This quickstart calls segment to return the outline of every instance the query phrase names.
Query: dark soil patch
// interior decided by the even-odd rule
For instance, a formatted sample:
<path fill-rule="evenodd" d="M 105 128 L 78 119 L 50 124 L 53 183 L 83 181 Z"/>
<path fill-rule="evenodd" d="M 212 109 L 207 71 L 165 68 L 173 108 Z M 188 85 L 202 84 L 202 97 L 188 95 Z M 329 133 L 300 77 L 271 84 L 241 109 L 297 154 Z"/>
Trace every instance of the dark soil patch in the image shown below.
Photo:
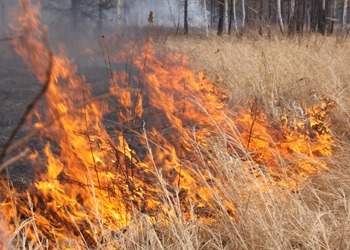
<path fill-rule="evenodd" d="M 10 135 L 19 122 L 27 107 L 33 100 L 36 94 L 40 91 L 41 85 L 28 67 L 24 64 L 22 60 L 15 52 L 11 53 L 7 49 L 6 53 L 1 53 L 5 49 L 0 46 L 0 153 L 4 146 Z M 34 165 L 29 159 L 22 159 L 12 164 L 7 170 L 2 172 L 3 175 L 7 174 L 16 188 L 25 188 L 32 183 L 35 174 Z M 109 88 L 110 74 L 109 70 L 104 67 L 93 66 L 95 67 L 84 68 L 79 74 L 83 74 L 87 82 L 92 83 L 93 96 L 97 96 L 107 93 Z M 28 144 L 18 149 L 5 158 L 5 160 L 17 154 L 28 147 L 32 150 L 41 150 L 43 142 L 40 142 L 39 138 L 33 138 Z M 14 141 L 19 140 L 31 131 L 31 124 L 27 124 L 21 128 Z M 45 112 L 44 97 L 43 100 L 39 101 L 35 107 L 40 111 Z"/>

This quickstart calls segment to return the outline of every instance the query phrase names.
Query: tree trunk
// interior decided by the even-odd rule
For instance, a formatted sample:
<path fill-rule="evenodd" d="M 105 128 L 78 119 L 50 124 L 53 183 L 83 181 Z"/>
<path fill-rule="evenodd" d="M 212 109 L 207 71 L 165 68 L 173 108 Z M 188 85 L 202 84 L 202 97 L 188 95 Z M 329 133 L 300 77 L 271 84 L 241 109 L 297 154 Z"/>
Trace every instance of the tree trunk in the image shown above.
<path fill-rule="evenodd" d="M 176 22 L 172 8 L 170 3 L 169 0 L 167 0 L 168 5 L 169 9 L 169 10 L 171 17 L 174 27 L 175 29 L 176 27 L 177 31 L 178 33 L 179 25 L 179 24 L 177 26 Z M 178 18 L 178 23 L 179 23 L 179 19 Z"/>
<path fill-rule="evenodd" d="M 295 0 L 291 0 L 290 2 L 289 21 L 288 34 L 290 35 L 294 35 L 296 30 L 296 17 L 295 13 L 296 7 L 295 3 L 296 4 Z"/>
<path fill-rule="evenodd" d="M 229 33 L 229 9 L 228 0 L 224 0 L 224 31 L 227 36 Z"/>
<path fill-rule="evenodd" d="M 346 35 L 347 31 L 347 14 L 348 4 L 348 0 L 344 0 L 343 12 L 342 23 L 342 34 L 345 35 Z"/>
<path fill-rule="evenodd" d="M 229 4 L 227 5 L 229 5 L 228 9 L 229 7 L 228 16 L 228 34 L 231 35 L 232 26 L 233 10 L 233 0 L 229 0 Z"/>
<path fill-rule="evenodd" d="M 224 18 L 225 12 L 224 3 L 223 1 L 225 0 L 221 0 L 219 4 L 219 18 L 217 31 L 217 35 L 221 36 L 223 34 L 224 28 Z"/>
<path fill-rule="evenodd" d="M 258 32 L 261 37 L 263 34 L 263 4 L 264 0 L 260 0 L 257 7 L 258 17 Z"/>
<path fill-rule="evenodd" d="M 306 13 L 307 17 L 306 15 L 307 24 L 306 24 L 307 26 L 307 30 L 310 31 L 311 29 L 311 9 L 309 4 L 306 8 Z"/>
<path fill-rule="evenodd" d="M 233 17 L 234 25 L 236 33 L 237 36 L 238 33 L 238 28 L 237 21 L 236 6 L 236 0 L 233 0 Z"/>
<path fill-rule="evenodd" d="M 214 8 L 215 10 L 213 2 L 215 0 L 211 0 L 210 3 L 211 5 L 210 6 L 211 20 L 211 25 L 210 23 L 211 27 L 212 28 L 213 28 L 214 18 Z"/>
<path fill-rule="evenodd" d="M 281 0 L 277 0 L 277 7 L 278 19 L 280 30 L 282 34 L 283 36 L 284 34 L 284 26 L 282 17 L 281 4 Z"/>
<path fill-rule="evenodd" d="M 209 35 L 208 20 L 207 11 L 206 0 L 203 0 L 204 7 L 204 11 L 205 25 L 205 32 L 207 38 Z"/>
<path fill-rule="evenodd" d="M 319 3 L 318 6 L 318 12 L 317 10 L 318 18 L 318 30 L 321 34 L 325 35 L 326 27 L 326 1 L 324 0 L 322 0 L 322 3 Z"/>
<path fill-rule="evenodd" d="M 245 26 L 246 15 L 245 0 L 242 0 L 242 28 L 246 27 Z"/>
<path fill-rule="evenodd" d="M 188 32 L 188 0 L 184 0 L 184 32 L 187 36 Z"/>
<path fill-rule="evenodd" d="M 331 34 L 333 34 L 334 28 L 334 24 L 336 17 L 337 4 L 337 0 L 334 0 L 332 6 L 332 15 L 331 13 L 332 19 L 330 23 L 329 30 L 330 35 Z"/>
<path fill-rule="evenodd" d="M 296 4 L 295 18 L 296 20 L 296 32 L 300 34 L 302 34 L 304 27 L 305 9 L 306 4 L 304 0 L 296 0 L 295 4 Z"/>

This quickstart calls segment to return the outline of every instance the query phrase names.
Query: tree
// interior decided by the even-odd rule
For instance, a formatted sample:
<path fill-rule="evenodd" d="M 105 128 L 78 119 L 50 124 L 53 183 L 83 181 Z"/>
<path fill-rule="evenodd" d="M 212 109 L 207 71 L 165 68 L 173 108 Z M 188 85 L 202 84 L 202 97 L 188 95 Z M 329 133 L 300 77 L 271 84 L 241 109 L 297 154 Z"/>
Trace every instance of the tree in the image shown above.
<path fill-rule="evenodd" d="M 204 10 L 205 27 L 205 33 L 207 37 L 209 36 L 209 32 L 208 21 L 207 11 L 206 0 L 203 0 Z"/>
<path fill-rule="evenodd" d="M 284 26 L 282 16 L 281 4 L 281 0 L 277 0 L 277 7 L 278 17 L 278 21 L 281 33 L 284 35 Z"/>
<path fill-rule="evenodd" d="M 245 0 L 242 0 L 242 27 L 244 28 L 245 27 L 246 13 L 245 4 Z"/>
<path fill-rule="evenodd" d="M 224 27 L 225 34 L 229 34 L 229 9 L 228 0 L 224 0 Z"/>
<path fill-rule="evenodd" d="M 348 4 L 348 0 L 344 0 L 343 10 L 342 25 L 342 33 L 344 36 L 347 32 L 347 14 Z"/>
<path fill-rule="evenodd" d="M 188 0 L 184 0 L 184 32 L 187 36 L 188 32 Z"/>
<path fill-rule="evenodd" d="M 262 0 L 259 1 L 258 12 L 258 23 L 259 35 L 263 36 L 263 26 L 265 25 L 266 21 L 265 5 L 266 1 Z"/>
<path fill-rule="evenodd" d="M 322 2 L 323 3 L 319 4 L 318 23 L 318 28 L 319 32 L 323 34 L 324 36 L 326 29 L 326 0 L 322 0 Z"/>
<path fill-rule="evenodd" d="M 296 29 L 296 14 L 295 16 L 296 5 L 295 0 L 290 0 L 290 4 L 289 9 L 290 7 L 289 16 L 289 20 L 288 33 L 289 35 L 293 35 L 295 33 Z"/>
<path fill-rule="evenodd" d="M 330 21 L 329 30 L 328 32 L 331 34 L 333 34 L 334 26 L 334 24 L 336 20 L 336 16 L 337 4 L 337 0 L 333 0 L 332 5 L 332 7 L 330 11 L 331 13 L 330 12 L 331 17 L 332 17 Z"/>
<path fill-rule="evenodd" d="M 88 18 L 97 22 L 97 26 L 98 28 L 102 28 L 103 22 L 104 11 L 109 10 L 113 8 L 115 8 L 115 1 L 113 0 L 71 0 L 71 6 L 70 10 L 73 24 L 73 27 L 76 28 L 79 21 L 85 18 Z"/>
<path fill-rule="evenodd" d="M 297 33 L 302 34 L 303 32 L 305 19 L 305 15 L 306 1 L 302 0 L 296 0 L 295 8 L 296 8 L 295 14 L 296 26 L 295 28 Z"/>
<path fill-rule="evenodd" d="M 237 20 L 236 5 L 236 0 L 233 0 L 232 6 L 233 18 L 235 29 L 237 35 L 238 33 L 238 29 Z"/>
<path fill-rule="evenodd" d="M 220 0 L 219 3 L 219 19 L 218 24 L 217 33 L 219 36 L 223 34 L 224 26 L 224 0 Z"/>

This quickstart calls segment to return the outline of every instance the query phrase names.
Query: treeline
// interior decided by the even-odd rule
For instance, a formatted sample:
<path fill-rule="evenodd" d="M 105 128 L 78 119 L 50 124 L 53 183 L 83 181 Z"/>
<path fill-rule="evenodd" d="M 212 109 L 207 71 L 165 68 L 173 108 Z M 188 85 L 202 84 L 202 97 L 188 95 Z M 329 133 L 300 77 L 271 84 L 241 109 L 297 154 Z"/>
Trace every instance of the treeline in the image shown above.
<path fill-rule="evenodd" d="M 73 0 L 67 1 L 43 0 L 44 7 L 57 13 L 63 10 L 69 13 L 75 27 L 80 20 L 88 18 L 96 22 L 97 28 L 101 28 L 104 21 L 112 16 L 119 25 L 142 24 L 152 24 L 154 12 L 157 17 L 163 19 L 153 25 L 163 25 L 174 26 L 179 33 L 182 29 L 186 34 L 199 27 L 204 28 L 207 35 L 210 30 L 214 30 L 220 35 L 243 34 L 246 29 L 257 29 L 260 35 L 268 34 L 272 27 L 279 27 L 280 32 L 284 35 L 302 34 L 306 32 L 319 32 L 323 34 L 332 34 L 336 32 L 345 35 L 349 33 L 349 17 L 348 0 Z M 198 25 L 199 15 L 201 20 Z M 193 19 L 197 20 L 195 25 Z"/>
<path fill-rule="evenodd" d="M 292 35 L 296 33 L 301 34 L 306 31 L 317 32 L 324 34 L 333 34 L 337 26 L 342 34 L 346 34 L 349 32 L 348 23 L 349 19 L 348 0 L 204 0 L 203 2 L 210 14 L 209 24 L 212 29 L 216 27 L 218 35 L 237 33 L 242 33 L 245 27 L 253 28 L 257 28 L 260 34 L 268 33 L 272 27 L 277 25 L 283 35 Z M 186 33 L 186 28 L 184 27 Z"/>

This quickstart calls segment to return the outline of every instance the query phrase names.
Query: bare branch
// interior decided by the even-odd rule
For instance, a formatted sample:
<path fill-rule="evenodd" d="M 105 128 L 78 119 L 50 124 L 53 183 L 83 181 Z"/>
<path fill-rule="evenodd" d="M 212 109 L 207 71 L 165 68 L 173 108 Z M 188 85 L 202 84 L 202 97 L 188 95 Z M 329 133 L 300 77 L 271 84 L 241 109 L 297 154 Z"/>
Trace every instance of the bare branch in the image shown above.
<path fill-rule="evenodd" d="M 0 164 L 4 159 L 8 154 L 9 153 L 8 149 L 11 145 L 14 139 L 25 122 L 28 116 L 31 112 L 37 103 L 46 92 L 52 79 L 53 57 L 52 51 L 49 48 L 48 53 L 48 68 L 46 74 L 46 80 L 43 86 L 32 101 L 27 107 L 20 120 L 12 132 L 10 136 L 6 142 L 0 155 Z"/>
<path fill-rule="evenodd" d="M 13 157 L 12 157 L 0 165 L 0 172 L 7 168 L 8 166 L 22 158 L 26 156 L 29 152 L 29 148 L 26 148 L 24 151 Z"/>

